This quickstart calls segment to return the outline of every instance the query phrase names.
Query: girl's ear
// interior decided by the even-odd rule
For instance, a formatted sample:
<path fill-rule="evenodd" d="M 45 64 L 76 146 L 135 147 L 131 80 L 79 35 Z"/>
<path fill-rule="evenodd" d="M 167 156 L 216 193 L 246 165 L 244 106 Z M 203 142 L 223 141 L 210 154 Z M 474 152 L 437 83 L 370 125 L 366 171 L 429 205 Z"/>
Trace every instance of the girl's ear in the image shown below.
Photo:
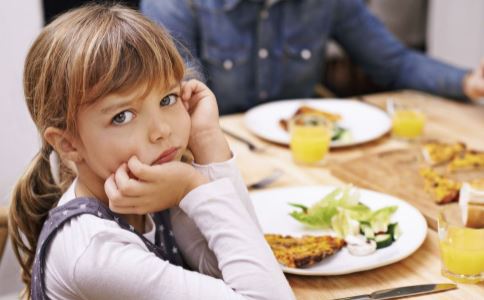
<path fill-rule="evenodd" d="M 49 143 L 62 158 L 78 163 L 82 161 L 82 156 L 80 155 L 78 147 L 75 138 L 70 134 L 65 131 L 58 128 L 52 127 L 48 127 L 44 132 L 44 136 L 45 140 Z"/>

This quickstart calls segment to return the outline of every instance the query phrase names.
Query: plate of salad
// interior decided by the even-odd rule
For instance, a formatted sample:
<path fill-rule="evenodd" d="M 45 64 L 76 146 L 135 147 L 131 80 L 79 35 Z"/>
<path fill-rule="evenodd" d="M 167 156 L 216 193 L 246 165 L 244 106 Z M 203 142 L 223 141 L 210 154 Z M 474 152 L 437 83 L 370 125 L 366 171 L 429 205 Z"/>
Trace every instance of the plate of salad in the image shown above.
<path fill-rule="evenodd" d="M 347 274 L 376 268 L 394 263 L 407 257 L 417 250 L 426 238 L 427 226 L 425 219 L 417 209 L 406 202 L 393 196 L 386 194 L 359 188 L 350 185 L 341 187 L 331 186 L 310 186 L 281 188 L 252 192 L 251 197 L 256 213 L 264 234 L 275 234 L 294 237 L 331 235 L 342 238 L 346 241 L 346 246 L 336 253 L 307 268 L 294 268 L 281 265 L 284 272 L 293 274 L 314 276 Z"/>

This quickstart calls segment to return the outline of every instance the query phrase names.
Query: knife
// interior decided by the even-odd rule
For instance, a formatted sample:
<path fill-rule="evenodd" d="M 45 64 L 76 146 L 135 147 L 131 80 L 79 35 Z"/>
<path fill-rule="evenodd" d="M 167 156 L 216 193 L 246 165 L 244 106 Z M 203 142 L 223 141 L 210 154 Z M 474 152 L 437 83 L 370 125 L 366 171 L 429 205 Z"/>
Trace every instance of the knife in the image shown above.
<path fill-rule="evenodd" d="M 439 292 L 455 289 L 458 287 L 454 284 L 426 284 L 424 285 L 417 285 L 395 288 L 382 290 L 371 293 L 372 294 L 354 296 L 350 297 L 334 299 L 335 300 L 362 300 L 385 299 L 393 299 L 406 297 L 410 296 Z"/>
<path fill-rule="evenodd" d="M 265 150 L 266 149 L 259 147 L 261 146 L 257 146 L 251 142 L 244 138 L 224 128 L 222 128 L 222 131 L 229 136 L 245 144 L 246 144 L 249 149 L 250 150 L 254 152 L 264 152 Z"/>

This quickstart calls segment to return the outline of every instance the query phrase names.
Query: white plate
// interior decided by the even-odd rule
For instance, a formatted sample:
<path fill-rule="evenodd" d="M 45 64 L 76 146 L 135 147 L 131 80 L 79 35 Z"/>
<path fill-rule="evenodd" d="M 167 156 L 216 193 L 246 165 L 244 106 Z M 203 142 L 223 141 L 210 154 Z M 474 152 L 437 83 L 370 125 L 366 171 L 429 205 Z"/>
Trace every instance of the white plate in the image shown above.
<path fill-rule="evenodd" d="M 280 127 L 279 123 L 280 119 L 289 119 L 301 105 L 307 105 L 312 107 L 341 115 L 342 119 L 339 124 L 350 131 L 352 136 L 352 140 L 345 142 L 335 142 L 331 143 L 331 147 L 338 147 L 349 146 L 367 142 L 378 138 L 390 130 L 391 126 L 391 121 L 387 113 L 377 107 L 354 100 L 340 99 L 297 99 L 293 100 L 288 100 L 272 102 L 254 107 L 245 113 L 245 124 L 249 130 L 260 137 L 273 142 L 288 145 L 290 137 L 288 133 Z"/>
<path fill-rule="evenodd" d="M 336 254 L 324 259 L 313 267 L 299 269 L 282 266 L 283 272 L 301 275 L 336 275 L 345 274 L 372 269 L 383 266 L 402 260 L 418 249 L 426 238 L 427 226 L 425 219 L 417 209 L 402 200 L 389 195 L 363 189 L 359 189 L 361 193 L 360 201 L 369 206 L 372 210 L 396 204 L 398 208 L 392 217 L 392 221 L 398 222 L 402 234 L 400 238 L 387 248 L 379 249 L 375 252 L 367 256 L 352 256 L 345 247 Z M 335 188 L 334 186 L 310 186 L 306 187 L 297 187 L 274 189 L 262 191 L 252 192 L 251 198 L 264 233 L 282 234 L 296 236 L 301 236 L 305 234 L 316 235 L 333 234 L 332 230 L 326 230 L 309 228 L 292 218 L 289 213 L 297 208 L 288 205 L 288 203 L 299 203 L 309 206 L 321 199 Z"/>

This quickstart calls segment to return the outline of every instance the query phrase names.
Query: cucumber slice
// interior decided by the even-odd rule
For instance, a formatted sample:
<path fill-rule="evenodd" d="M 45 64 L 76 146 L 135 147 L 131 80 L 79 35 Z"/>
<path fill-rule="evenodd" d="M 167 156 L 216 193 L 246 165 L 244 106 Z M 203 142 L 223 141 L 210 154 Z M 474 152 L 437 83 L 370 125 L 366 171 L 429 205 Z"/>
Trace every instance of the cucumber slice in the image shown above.
<path fill-rule="evenodd" d="M 390 246 L 393 242 L 392 235 L 390 234 L 386 234 L 386 233 L 384 234 L 377 234 L 375 237 L 375 241 L 378 249 L 384 248 Z"/>
<path fill-rule="evenodd" d="M 395 241 L 401 236 L 401 232 L 398 223 L 393 223 L 388 226 L 388 235 L 389 233 L 392 237 L 393 241 Z"/>
<path fill-rule="evenodd" d="M 348 142 L 352 140 L 352 136 L 350 131 L 347 129 L 338 125 L 335 125 L 333 128 L 331 140 L 333 141 L 342 142 Z"/>
<path fill-rule="evenodd" d="M 340 136 L 338 140 L 338 142 L 342 143 L 351 142 L 353 140 L 352 135 L 350 131 L 346 129 L 344 129 L 344 131 Z"/>
<path fill-rule="evenodd" d="M 339 140 L 343 134 L 346 130 L 343 128 L 337 125 L 336 124 L 333 128 L 332 136 L 331 140 L 334 141 Z"/>

